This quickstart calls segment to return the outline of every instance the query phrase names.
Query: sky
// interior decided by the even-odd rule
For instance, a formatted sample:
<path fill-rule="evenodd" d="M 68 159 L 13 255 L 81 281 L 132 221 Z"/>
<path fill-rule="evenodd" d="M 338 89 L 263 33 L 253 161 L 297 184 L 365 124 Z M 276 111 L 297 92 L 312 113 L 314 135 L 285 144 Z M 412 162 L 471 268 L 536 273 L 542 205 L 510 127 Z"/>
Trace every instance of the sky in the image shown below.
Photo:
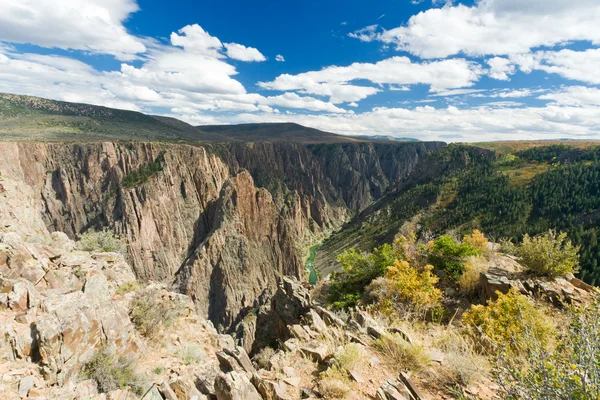
<path fill-rule="evenodd" d="M 387 135 L 425 140 L 470 141 L 542 139 L 600 139 L 600 0 L 374 0 L 305 0 L 300 2 L 265 0 L 183 0 L 172 2 L 153 0 L 0 0 L 0 91 L 74 102 L 81 102 L 175 117 L 194 125 L 266 122 L 292 122 L 332 132 L 351 135 Z"/>

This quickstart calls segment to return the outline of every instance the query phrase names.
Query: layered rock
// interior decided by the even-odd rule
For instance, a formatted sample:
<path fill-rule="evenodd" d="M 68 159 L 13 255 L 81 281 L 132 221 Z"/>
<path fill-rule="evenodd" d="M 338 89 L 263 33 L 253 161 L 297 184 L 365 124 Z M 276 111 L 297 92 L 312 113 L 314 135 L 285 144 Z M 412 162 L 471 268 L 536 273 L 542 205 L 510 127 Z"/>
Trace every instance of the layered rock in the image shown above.
<path fill-rule="evenodd" d="M 61 231 L 74 238 L 90 229 L 110 229 L 126 241 L 129 261 L 138 279 L 171 283 L 193 298 L 202 315 L 210 318 L 221 328 L 228 328 L 237 323 L 265 289 L 273 288 L 277 276 L 299 276 L 302 271 L 300 244 L 312 235 L 337 226 L 355 211 L 365 207 L 410 174 L 425 153 L 440 147 L 441 143 L 378 144 L 358 143 L 307 146 L 295 144 L 243 143 L 197 146 L 150 143 L 92 143 L 88 144 L 30 143 L 0 143 L 0 223 L 5 229 L 32 238 L 45 236 L 47 229 Z M 159 159 L 161 171 L 133 185 L 124 187 L 122 179 Z"/>

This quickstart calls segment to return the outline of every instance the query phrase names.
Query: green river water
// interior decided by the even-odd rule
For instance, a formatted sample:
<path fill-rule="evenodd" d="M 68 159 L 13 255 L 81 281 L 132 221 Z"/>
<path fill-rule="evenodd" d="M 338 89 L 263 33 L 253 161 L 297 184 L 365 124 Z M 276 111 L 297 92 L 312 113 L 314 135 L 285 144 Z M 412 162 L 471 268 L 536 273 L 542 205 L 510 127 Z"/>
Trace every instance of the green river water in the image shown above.
<path fill-rule="evenodd" d="M 309 284 L 314 285 L 317 283 L 318 279 L 317 273 L 313 266 L 317 253 L 318 249 L 320 248 L 321 244 L 317 244 L 317 245 L 311 247 L 310 250 L 310 254 L 308 259 L 305 264 L 306 268 L 310 271 L 309 279 Z"/>

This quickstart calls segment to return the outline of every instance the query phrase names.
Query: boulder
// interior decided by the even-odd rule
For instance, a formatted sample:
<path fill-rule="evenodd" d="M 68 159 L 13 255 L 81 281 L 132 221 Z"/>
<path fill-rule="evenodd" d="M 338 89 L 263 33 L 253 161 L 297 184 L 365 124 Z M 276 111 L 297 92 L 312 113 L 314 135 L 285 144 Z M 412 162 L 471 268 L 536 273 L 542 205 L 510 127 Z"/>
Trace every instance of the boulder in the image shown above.
<path fill-rule="evenodd" d="M 250 381 L 246 375 L 235 371 L 232 371 L 228 373 L 222 373 L 218 375 L 215 381 L 215 393 L 218 400 L 263 400 L 254 385 Z"/>
<path fill-rule="evenodd" d="M 318 363 L 322 363 L 332 354 L 328 351 L 328 347 L 325 343 L 317 342 L 313 342 L 309 344 L 303 345 L 300 349 L 306 356 L 310 358 L 314 361 Z"/>

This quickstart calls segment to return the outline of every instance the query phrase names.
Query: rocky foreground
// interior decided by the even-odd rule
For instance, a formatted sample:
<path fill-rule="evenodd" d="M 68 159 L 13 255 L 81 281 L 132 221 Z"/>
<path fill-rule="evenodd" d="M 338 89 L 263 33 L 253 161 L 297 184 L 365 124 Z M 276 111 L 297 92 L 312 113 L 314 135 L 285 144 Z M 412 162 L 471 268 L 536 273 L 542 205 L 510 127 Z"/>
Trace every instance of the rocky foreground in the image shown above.
<path fill-rule="evenodd" d="M 385 333 L 366 313 L 348 324 L 325 309 L 312 305 L 307 288 L 285 277 L 270 303 L 269 312 L 273 322 L 262 330 L 281 343 L 281 350 L 269 352 L 261 367 L 251 361 L 244 347 L 236 345 L 233 336 L 218 334 L 211 322 L 199 318 L 190 299 L 159 284 L 139 285 L 130 267 L 119 253 L 84 252 L 76 249 L 76 244 L 63 233 L 55 232 L 41 242 L 25 242 L 16 232 L 0 234 L 0 395 L 4 399 L 206 399 L 285 399 L 321 397 L 317 372 L 330 366 L 337 348 L 351 342 L 364 350 L 364 366 L 352 372 L 353 383 L 333 382 L 357 399 L 377 392 L 382 399 L 393 398 L 399 390 L 408 396 L 412 387 L 409 378 L 404 374 L 405 383 L 392 379 L 377 390 L 389 374 L 378 358 L 367 350 L 369 340 Z M 104 365 L 106 377 L 90 372 L 90 364 L 98 361 L 98 355 L 107 353 L 116 365 Z M 132 370 L 128 381 L 110 381 L 111 367 Z M 139 314 L 140 299 L 151 303 L 145 314 Z M 171 316 L 151 316 L 156 309 Z M 364 367 L 372 370 L 365 374 Z"/>

